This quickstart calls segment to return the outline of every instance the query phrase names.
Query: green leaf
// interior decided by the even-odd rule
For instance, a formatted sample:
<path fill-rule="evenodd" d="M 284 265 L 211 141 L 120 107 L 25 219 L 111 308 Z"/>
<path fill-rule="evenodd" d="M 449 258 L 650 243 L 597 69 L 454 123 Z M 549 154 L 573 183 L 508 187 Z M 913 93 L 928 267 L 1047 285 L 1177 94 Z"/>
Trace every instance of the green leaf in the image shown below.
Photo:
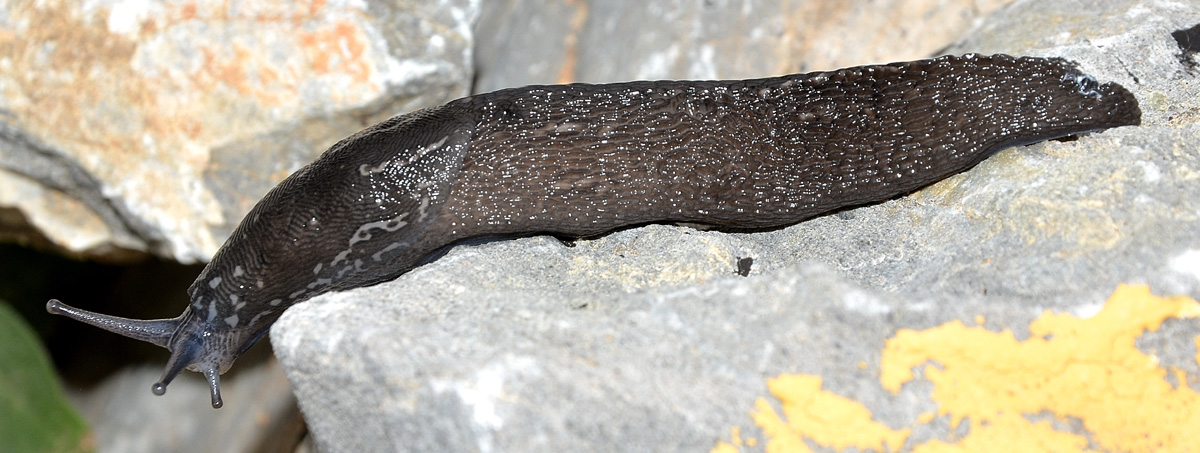
<path fill-rule="evenodd" d="M 59 385 L 58 379 L 40 342 L 31 329 L 10 305 L 0 300 L 0 450 L 7 452 L 72 452 L 93 450 L 88 426 L 66 399 Z"/>

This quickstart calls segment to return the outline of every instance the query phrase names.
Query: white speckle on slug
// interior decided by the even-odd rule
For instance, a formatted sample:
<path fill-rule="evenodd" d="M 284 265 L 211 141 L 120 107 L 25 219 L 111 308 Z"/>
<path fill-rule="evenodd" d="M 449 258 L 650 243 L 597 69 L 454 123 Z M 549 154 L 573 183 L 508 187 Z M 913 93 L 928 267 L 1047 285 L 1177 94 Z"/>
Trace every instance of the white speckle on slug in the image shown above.
<path fill-rule="evenodd" d="M 238 316 L 239 315 L 235 314 L 229 317 L 223 319 L 230 327 L 236 327 L 237 325 L 238 320 Z"/>
<path fill-rule="evenodd" d="M 244 275 L 244 273 L 243 269 L 240 265 L 236 265 L 233 272 L 233 277 L 237 278 L 243 275 Z"/>
<path fill-rule="evenodd" d="M 222 279 L 219 275 L 218 277 L 215 277 L 208 282 L 209 286 L 214 289 L 221 283 Z"/>

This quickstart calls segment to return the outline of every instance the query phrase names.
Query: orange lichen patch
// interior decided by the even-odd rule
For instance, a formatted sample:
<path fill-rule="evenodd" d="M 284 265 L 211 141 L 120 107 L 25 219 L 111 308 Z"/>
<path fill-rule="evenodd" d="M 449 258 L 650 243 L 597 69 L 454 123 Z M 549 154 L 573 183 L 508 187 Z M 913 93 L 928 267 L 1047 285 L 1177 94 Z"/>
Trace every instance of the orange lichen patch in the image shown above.
<path fill-rule="evenodd" d="M 188 2 L 181 5 L 178 11 L 180 20 L 190 20 L 196 17 L 197 13 L 197 5 L 193 2 Z"/>
<path fill-rule="evenodd" d="M 294 64 L 287 64 L 282 68 L 289 76 L 284 76 L 259 52 L 237 43 L 215 47 L 205 46 L 200 48 L 204 62 L 199 70 L 189 75 L 189 81 L 192 87 L 203 92 L 212 92 L 226 87 L 235 90 L 239 96 L 249 96 L 264 106 L 291 104 L 299 95 L 297 84 L 297 75 L 303 71 Z"/>
<path fill-rule="evenodd" d="M 300 41 L 311 62 L 314 71 L 318 73 L 341 72 L 351 75 L 356 83 L 369 83 L 371 72 L 371 66 L 364 58 L 367 47 L 367 42 L 360 29 L 349 22 L 342 21 L 334 24 L 332 28 L 326 27 L 310 33 L 301 33 Z"/>
<path fill-rule="evenodd" d="M 1135 342 L 1144 332 L 1157 330 L 1166 319 L 1200 317 L 1200 303 L 1186 297 L 1156 298 L 1146 286 L 1120 285 L 1100 312 L 1089 318 L 1046 312 L 1030 324 L 1031 338 L 1019 342 L 1010 331 L 992 332 L 982 327 L 968 327 L 956 320 L 924 331 L 902 330 L 888 341 L 881 358 L 881 385 L 894 393 L 914 378 L 913 368 L 928 363 L 922 374 L 933 385 L 932 400 L 938 404 L 937 415 L 950 417 L 952 427 L 967 419 L 970 433 L 954 442 L 932 440 L 913 446 L 913 452 L 1002 451 L 1088 451 L 1087 437 L 1057 430 L 1051 421 L 1031 422 L 1027 417 L 1037 415 L 1061 421 L 1076 420 L 1085 428 L 1095 446 L 1108 451 L 1195 451 L 1200 448 L 1200 397 L 1183 370 L 1160 367 L 1156 358 L 1137 349 Z M 781 401 L 786 422 L 761 398 L 752 417 L 766 436 L 769 451 L 810 451 L 805 439 L 826 447 L 882 450 L 883 443 L 895 451 L 908 436 L 908 429 L 892 431 L 872 420 L 872 414 L 860 404 L 821 390 L 819 376 L 786 375 L 768 381 L 769 390 Z M 932 413 L 923 413 L 914 420 L 914 426 L 931 424 L 937 417 Z M 721 441 L 716 448 L 735 452 L 741 445 Z M 837 419 L 833 427 L 809 421 L 814 419 Z M 1192 340 L 1200 352 L 1200 336 Z M 1171 372 L 1175 385 L 1166 379 Z M 862 426 L 847 431 L 844 426 Z"/>
<path fill-rule="evenodd" d="M 340 88 L 357 98 L 378 90 L 370 80 L 372 69 L 367 35 L 350 21 L 332 19 L 345 11 L 324 12 L 324 0 L 300 2 L 257 2 L 242 8 L 229 8 L 218 2 L 184 2 L 162 5 L 163 11 L 150 17 L 138 17 L 141 33 L 114 32 L 106 25 L 111 14 L 104 6 L 82 14 L 70 1 L 19 2 L 7 11 L 14 19 L 0 29 L 0 52 L 9 64 L 0 69 L 0 96 L 21 127 L 79 156 L 103 156 L 104 167 L 93 168 L 103 180 L 116 180 L 122 177 L 105 173 L 111 168 L 132 169 L 158 150 L 199 149 L 271 127 L 274 113 L 308 103 L 325 106 L 324 100 L 301 99 L 299 86 L 306 81 L 332 73 L 360 86 Z M 153 35 L 174 36 L 188 33 L 175 28 L 194 21 L 208 21 L 213 28 L 225 30 L 212 39 L 190 39 L 182 51 L 168 40 L 151 39 Z M 248 30 L 239 24 L 255 20 L 265 25 Z M 230 124 L 230 112 L 237 112 L 243 119 Z M 304 35 L 306 27 L 314 28 L 318 31 Z M 331 86 L 321 80 L 317 86 Z"/>
<path fill-rule="evenodd" d="M 106 129 L 114 123 L 125 129 L 137 129 L 144 119 L 139 114 L 126 114 L 113 118 L 80 109 L 76 105 L 119 106 L 131 100 L 142 101 L 148 98 L 147 93 L 126 74 L 112 68 L 128 67 L 136 47 L 135 43 L 107 31 L 103 24 L 107 16 L 103 15 L 91 20 L 72 14 L 70 8 L 59 2 L 19 2 L 9 10 L 14 28 L 6 30 L 0 42 L 0 53 L 9 63 L 0 72 L 0 76 L 10 81 L 11 92 L 4 92 L 5 108 L 11 110 L 23 126 L 43 137 L 62 137 L 68 140 L 92 145 L 111 146 L 116 154 L 139 148 L 131 134 L 109 133 Z"/>
<path fill-rule="evenodd" d="M 144 136 L 149 136 L 164 149 L 177 149 L 195 140 L 202 144 L 229 139 L 226 110 L 264 113 L 248 122 L 256 129 L 267 125 L 270 107 L 292 107 L 299 103 L 300 82 L 333 73 L 363 87 L 353 87 L 353 93 L 369 93 L 379 90 L 371 81 L 373 71 L 367 34 L 349 20 L 332 20 L 342 12 L 323 12 L 325 0 L 298 2 L 258 2 L 235 9 L 217 2 L 184 2 L 162 6 L 163 12 L 139 20 L 141 33 L 124 33 L 108 30 L 110 12 L 102 6 L 85 16 L 69 1 L 21 2 L 9 9 L 11 28 L 0 28 L 0 52 L 9 62 L 0 77 L 8 80 L 4 105 L 33 133 L 62 140 L 54 144 L 68 149 L 85 148 L 80 154 L 94 153 L 88 148 L 99 147 L 108 162 L 112 153 L 130 153 L 130 164 L 139 161 Z M 190 40 L 184 50 L 151 37 L 187 34 L 175 28 L 194 21 L 206 21 L 225 38 Z M 249 31 L 241 25 L 248 21 L 264 24 Z M 201 60 L 194 63 L 187 60 L 195 53 Z M 123 169 L 126 162 L 112 162 Z"/>
<path fill-rule="evenodd" d="M 326 0 L 311 0 L 307 6 L 307 16 L 314 16 L 325 6 Z"/>
<path fill-rule="evenodd" d="M 574 82 L 578 76 L 575 73 L 578 61 L 579 54 L 578 45 L 578 38 L 585 25 L 588 16 L 589 8 L 588 3 L 577 0 L 568 0 L 567 4 L 576 10 L 569 21 L 568 32 L 564 39 L 564 54 L 562 59 L 563 63 L 561 66 L 556 82 L 562 84 Z"/>
<path fill-rule="evenodd" d="M 297 25 L 318 17 L 326 5 L 326 0 L 297 1 L 293 0 L 272 0 L 249 2 L 244 2 L 235 8 L 230 7 L 229 0 L 218 2 L 188 2 L 175 5 L 165 5 L 169 21 L 173 23 L 181 20 L 196 19 L 208 21 L 249 20 L 262 23 L 287 22 Z"/>
<path fill-rule="evenodd" d="M 217 59 L 217 49 L 205 48 L 201 49 L 204 56 L 203 70 L 198 74 L 193 76 L 193 80 L 200 86 L 206 85 L 203 76 L 210 75 L 215 80 L 230 86 L 242 94 L 249 94 L 250 89 L 246 82 L 245 61 L 248 51 L 235 43 L 232 48 L 234 54 L 232 59 Z"/>
<path fill-rule="evenodd" d="M 894 430 L 872 420 L 871 412 L 861 403 L 821 390 L 822 379 L 818 376 L 804 375 L 782 375 L 768 381 L 768 389 L 782 404 L 782 408 L 786 421 L 780 418 L 768 402 L 761 398 L 756 402 L 757 411 L 751 416 L 770 438 L 767 444 L 767 451 L 791 451 L 804 445 L 800 438 L 805 437 L 822 446 L 840 449 L 851 447 L 862 449 L 882 450 L 886 446 L 893 450 L 900 448 L 910 433 L 909 429 Z"/>

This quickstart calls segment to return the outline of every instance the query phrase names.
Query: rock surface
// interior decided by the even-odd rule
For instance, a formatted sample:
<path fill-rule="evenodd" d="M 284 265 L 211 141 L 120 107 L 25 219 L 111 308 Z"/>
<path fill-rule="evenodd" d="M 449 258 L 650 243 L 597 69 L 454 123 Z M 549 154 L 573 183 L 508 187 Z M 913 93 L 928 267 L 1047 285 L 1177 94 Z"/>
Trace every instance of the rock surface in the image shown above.
<path fill-rule="evenodd" d="M 106 380 L 90 393 L 73 393 L 72 398 L 93 430 L 96 452 L 231 451 L 286 451 L 300 442 L 304 432 L 304 425 L 287 379 L 278 363 L 273 360 L 240 363 L 243 368 L 223 377 L 222 392 L 227 402 L 221 410 L 213 410 L 202 403 L 209 398 L 207 383 L 195 373 L 188 373 L 171 384 L 170 392 L 162 396 L 153 395 L 149 390 L 150 383 L 156 382 L 163 372 L 159 365 L 151 365 L 128 368 Z"/>
<path fill-rule="evenodd" d="M 31 242 L 80 256 L 119 261 L 147 251 L 188 263 L 208 260 L 252 205 L 270 188 L 343 137 L 394 114 L 441 103 L 466 94 L 470 86 L 471 28 L 478 10 L 478 0 L 447 0 L 435 2 L 257 2 L 232 4 L 205 2 L 0 2 L 0 168 L 1 238 Z"/>
<path fill-rule="evenodd" d="M 770 395 L 766 380 L 789 372 L 821 377 L 822 390 L 861 403 L 872 419 L 892 429 L 911 429 L 904 449 L 932 440 L 952 442 L 969 433 L 932 400 L 931 367 L 894 394 L 880 386 L 881 350 L 906 329 L 927 329 L 957 320 L 1029 338 L 1031 321 L 1045 310 L 1090 316 L 1121 282 L 1148 283 L 1155 293 L 1200 296 L 1199 142 L 1200 83 L 1171 32 L 1200 24 L 1200 6 L 1166 1 L 1103 0 L 1089 3 L 1019 2 L 993 15 L 949 53 L 973 51 L 1062 56 L 1076 61 L 1099 80 L 1120 82 L 1139 97 L 1144 125 L 1002 151 L 974 169 L 904 198 L 815 219 L 786 229 L 752 234 L 733 234 L 659 225 L 622 231 L 566 248 L 553 238 L 537 237 L 454 248 L 444 257 L 386 284 L 322 296 L 291 308 L 272 329 L 272 343 L 289 376 L 318 447 L 324 451 L 396 450 L 409 451 L 701 450 L 717 446 L 750 448 L 740 434 L 762 440 L 774 435 L 750 427 L 756 399 Z M 1173 324 L 1139 341 L 1157 360 L 1183 371 L 1174 379 L 1196 386 L 1195 323 Z M 1051 418 L 1043 428 L 1088 441 L 1087 421 L 1035 412 L 1024 416 Z M 630 66 L 626 45 L 616 40 L 608 64 Z M 857 445 L 808 438 L 808 444 L 839 449 Z M 747 278 L 736 275 L 739 258 L 754 258 Z M 528 20 L 561 27 L 572 15 Z M 698 61 L 696 52 L 680 50 L 678 61 Z"/>
<path fill-rule="evenodd" d="M 485 2 L 476 28 L 479 39 L 476 56 L 478 74 L 475 93 L 531 84 L 669 79 L 733 79 L 841 68 L 852 65 L 910 60 L 925 57 L 962 36 L 977 20 L 1011 0 L 958 1 L 890 0 L 809 1 L 801 0 L 739 2 L 674 0 L 650 2 L 627 0 L 549 2 L 504 0 Z"/>

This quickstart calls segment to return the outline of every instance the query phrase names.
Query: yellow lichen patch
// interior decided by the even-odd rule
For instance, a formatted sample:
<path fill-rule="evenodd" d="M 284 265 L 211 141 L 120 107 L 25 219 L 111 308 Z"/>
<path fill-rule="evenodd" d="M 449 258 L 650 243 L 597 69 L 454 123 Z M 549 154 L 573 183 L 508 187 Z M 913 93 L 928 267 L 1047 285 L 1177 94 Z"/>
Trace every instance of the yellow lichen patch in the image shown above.
<path fill-rule="evenodd" d="M 912 379 L 912 368 L 930 361 L 939 365 L 924 367 L 924 377 L 934 384 L 933 398 L 939 405 L 939 414 L 950 416 L 953 424 L 967 417 L 974 431 L 984 422 L 994 423 L 1001 414 L 1033 414 L 1042 412 L 1079 419 L 1101 448 L 1124 451 L 1168 450 L 1200 447 L 1200 400 L 1200 395 L 1186 385 L 1173 387 L 1155 358 L 1136 349 L 1135 340 L 1146 330 L 1156 330 L 1166 318 L 1200 316 L 1200 305 L 1187 297 L 1161 298 L 1152 295 L 1146 286 L 1120 286 L 1102 310 L 1091 318 L 1082 319 L 1069 314 L 1046 313 L 1029 325 L 1031 338 L 1018 342 L 1009 331 L 997 333 L 980 328 L 969 328 L 956 321 L 925 331 L 903 330 L 887 343 L 881 363 L 881 380 L 884 388 L 896 392 L 903 383 Z"/>
<path fill-rule="evenodd" d="M 936 418 L 936 414 L 932 412 L 926 412 L 919 414 L 917 419 L 919 423 L 926 424 L 932 421 Z"/>
<path fill-rule="evenodd" d="M 740 447 L 744 446 L 751 447 L 756 446 L 757 442 L 755 438 L 747 438 L 743 440 L 740 432 L 740 428 L 735 426 L 730 431 L 730 442 L 720 441 L 719 440 L 717 445 L 712 451 L 712 453 L 737 453 Z"/>
<path fill-rule="evenodd" d="M 836 449 L 899 450 L 913 427 L 936 422 L 937 416 L 948 416 L 952 426 L 968 421 L 968 435 L 952 441 L 934 440 L 911 446 L 914 452 L 1001 451 L 1088 451 L 1088 437 L 1058 430 L 1052 421 L 1081 423 L 1096 448 L 1107 451 L 1200 451 L 1200 395 L 1193 389 L 1196 379 L 1178 368 L 1160 366 L 1156 358 L 1137 349 L 1135 340 L 1147 331 L 1156 331 L 1166 319 L 1200 317 L 1200 303 L 1186 297 L 1159 298 L 1151 294 L 1146 286 L 1121 285 L 1100 312 L 1089 318 L 1046 312 L 1029 325 L 1030 338 L 1019 342 L 1010 331 L 995 332 L 954 321 L 924 331 L 902 330 L 887 342 L 880 361 L 882 387 L 894 393 L 914 378 L 913 369 L 924 364 L 923 377 L 933 385 L 932 399 L 938 406 L 937 414 L 923 413 L 906 429 L 892 430 L 874 421 L 871 413 L 861 404 L 821 390 L 819 376 L 785 375 L 768 381 L 768 389 L 780 401 L 785 418 L 779 416 L 765 399 L 759 399 L 751 416 L 765 435 L 768 451 L 811 451 L 806 441 Z M 720 451 L 736 451 L 741 444 L 718 443 Z M 1192 340 L 1200 351 L 1200 336 Z"/>
<path fill-rule="evenodd" d="M 973 453 L 1046 452 L 1067 453 L 1092 451 L 1086 449 L 1088 439 L 1073 434 L 1055 431 L 1049 422 L 1031 423 L 1020 415 L 1002 414 L 993 419 L 991 423 L 973 427 L 970 433 L 959 441 L 953 444 L 937 440 L 933 440 L 919 445 L 912 450 L 913 453 Z"/>
<path fill-rule="evenodd" d="M 740 450 L 733 444 L 726 442 L 722 441 L 718 441 L 718 445 L 709 452 L 714 453 L 736 453 Z"/>
<path fill-rule="evenodd" d="M 768 380 L 768 389 L 782 404 L 782 408 L 786 421 L 779 416 L 765 399 L 760 399 L 756 404 L 758 411 L 751 416 L 770 438 L 767 444 L 767 451 L 803 451 L 794 448 L 808 449 L 799 436 L 805 437 L 822 446 L 840 449 L 851 447 L 862 449 L 884 450 L 885 446 L 893 450 L 901 447 L 911 431 L 907 429 L 894 430 L 872 420 L 871 412 L 861 403 L 821 390 L 822 379 L 818 376 L 804 375 L 784 375 Z"/>

